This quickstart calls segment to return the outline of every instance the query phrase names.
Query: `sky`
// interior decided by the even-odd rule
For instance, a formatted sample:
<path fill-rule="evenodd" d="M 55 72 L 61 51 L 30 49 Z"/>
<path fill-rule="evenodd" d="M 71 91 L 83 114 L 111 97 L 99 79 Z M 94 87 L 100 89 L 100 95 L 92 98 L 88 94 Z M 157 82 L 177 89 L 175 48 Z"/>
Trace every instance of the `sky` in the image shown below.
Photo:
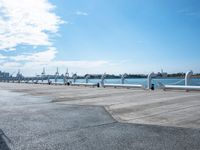
<path fill-rule="evenodd" d="M 177 72 L 185 72 L 189 70 L 199 73 L 200 69 L 200 1 L 198 0 L 0 0 L 0 70 L 16 74 L 18 69 L 26 76 L 41 74 L 44 66 L 47 74 L 54 74 L 58 66 L 60 74 L 65 73 L 67 67 L 70 73 L 76 73 L 82 75 L 87 73 L 98 74 L 106 72 L 112 74 L 133 73 L 131 74 L 157 72 L 162 69 L 168 73 Z"/>

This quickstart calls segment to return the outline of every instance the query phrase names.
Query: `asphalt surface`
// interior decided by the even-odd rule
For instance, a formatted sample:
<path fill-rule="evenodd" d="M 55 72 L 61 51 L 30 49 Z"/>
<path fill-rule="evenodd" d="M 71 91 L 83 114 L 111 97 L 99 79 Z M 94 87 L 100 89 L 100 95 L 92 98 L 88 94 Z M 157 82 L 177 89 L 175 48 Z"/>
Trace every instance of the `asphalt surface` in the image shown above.
<path fill-rule="evenodd" d="M 28 95 L 0 90 L 0 150 L 134 150 L 200 150 L 200 129 L 177 128 L 173 127 L 154 126 L 137 124 L 119 123 L 112 118 L 108 112 L 103 107 L 93 106 L 65 105 L 50 102 L 52 101 L 41 97 L 32 97 Z"/>

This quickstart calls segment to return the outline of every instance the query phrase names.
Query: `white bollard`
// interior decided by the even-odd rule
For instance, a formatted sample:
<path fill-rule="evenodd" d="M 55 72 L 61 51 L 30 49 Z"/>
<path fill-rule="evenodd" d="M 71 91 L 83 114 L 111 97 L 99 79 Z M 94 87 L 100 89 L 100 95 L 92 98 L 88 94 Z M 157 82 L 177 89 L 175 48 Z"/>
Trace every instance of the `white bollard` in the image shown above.
<path fill-rule="evenodd" d="M 88 75 L 85 77 L 86 83 L 88 83 L 90 76 L 91 75 Z"/>
<path fill-rule="evenodd" d="M 101 78 L 101 87 L 105 86 L 104 85 L 104 81 L 106 76 L 106 73 L 104 73 Z"/>
<path fill-rule="evenodd" d="M 75 83 L 77 78 L 77 74 L 75 74 L 77 73 L 73 74 L 72 79 L 73 77 L 73 83 Z"/>
<path fill-rule="evenodd" d="M 185 76 L 185 86 L 188 86 L 189 85 L 189 81 L 190 81 L 192 74 L 193 76 L 193 71 L 188 71 Z"/>
<path fill-rule="evenodd" d="M 155 77 L 155 75 L 153 71 L 152 73 L 148 74 L 147 81 L 147 89 L 151 89 L 151 84 L 152 86 L 151 80 L 152 82 L 152 77 Z"/>
<path fill-rule="evenodd" d="M 121 78 L 121 84 L 124 84 L 125 78 L 126 76 L 127 78 L 127 74 L 126 73 L 122 75 Z"/>

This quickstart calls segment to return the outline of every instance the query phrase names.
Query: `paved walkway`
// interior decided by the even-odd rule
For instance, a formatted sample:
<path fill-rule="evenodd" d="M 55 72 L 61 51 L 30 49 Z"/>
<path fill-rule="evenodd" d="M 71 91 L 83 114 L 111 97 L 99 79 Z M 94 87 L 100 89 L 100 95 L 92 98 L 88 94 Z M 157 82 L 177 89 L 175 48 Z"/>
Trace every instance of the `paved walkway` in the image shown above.
<path fill-rule="evenodd" d="M 129 123 L 149 124 L 156 125 L 191 128 L 200 128 L 200 92 L 171 91 L 164 91 L 160 90 L 150 91 L 139 89 L 125 89 L 103 88 L 76 87 L 48 85 L 18 84 L 9 83 L 0 83 L 1 88 L 18 92 L 23 92 L 29 95 L 42 96 L 49 100 L 62 104 L 93 106 L 103 106 L 114 118 L 120 122 Z"/>
<path fill-rule="evenodd" d="M 172 127 L 168 127 L 152 125 L 133 124 L 125 123 L 120 123 L 111 117 L 111 115 L 101 106 L 83 106 L 71 104 L 52 103 L 51 98 L 46 98 L 38 96 L 30 96 L 30 94 L 10 92 L 4 89 L 0 91 L 0 150 L 42 150 L 46 149 L 51 150 L 116 150 L 137 150 L 141 149 L 148 150 L 200 150 L 200 129 L 193 129 Z M 40 88 L 41 94 L 43 92 Z"/>

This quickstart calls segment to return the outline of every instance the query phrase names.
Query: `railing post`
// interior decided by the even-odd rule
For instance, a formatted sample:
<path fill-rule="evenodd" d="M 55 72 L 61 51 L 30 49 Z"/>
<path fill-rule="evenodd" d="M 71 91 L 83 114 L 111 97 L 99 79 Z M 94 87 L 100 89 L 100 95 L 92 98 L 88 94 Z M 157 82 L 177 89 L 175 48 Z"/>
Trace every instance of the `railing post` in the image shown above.
<path fill-rule="evenodd" d="M 55 76 L 55 85 L 57 82 L 57 73 Z"/>
<path fill-rule="evenodd" d="M 101 78 L 101 87 L 105 86 L 104 85 L 104 81 L 106 76 L 106 73 L 104 73 Z"/>
<path fill-rule="evenodd" d="M 156 75 L 154 73 L 153 71 L 152 73 L 148 74 L 147 81 L 147 89 L 151 89 L 152 84 L 151 80 L 152 82 L 152 77 Z"/>
<path fill-rule="evenodd" d="M 73 77 L 73 83 L 75 83 L 77 78 L 77 74 L 73 74 L 72 79 Z"/>
<path fill-rule="evenodd" d="M 48 81 L 49 86 L 51 83 L 50 76 L 48 74 L 48 80 L 47 78 Z"/>
<path fill-rule="evenodd" d="M 64 83 L 65 85 L 68 84 L 69 76 L 68 70 L 67 68 L 64 78 Z"/>
<path fill-rule="evenodd" d="M 55 74 L 55 84 L 57 84 L 57 78 L 59 77 L 59 73 L 58 68 L 57 66 L 57 70 Z"/>
<path fill-rule="evenodd" d="M 84 78 L 86 79 L 86 83 L 88 83 L 90 76 L 91 75 L 88 75 Z"/>
<path fill-rule="evenodd" d="M 121 78 L 121 84 L 124 84 L 125 78 L 126 76 L 127 78 L 127 74 L 126 73 L 122 75 Z"/>
<path fill-rule="evenodd" d="M 189 84 L 190 79 L 193 74 L 193 71 L 188 71 L 185 76 L 185 86 L 188 86 Z"/>

